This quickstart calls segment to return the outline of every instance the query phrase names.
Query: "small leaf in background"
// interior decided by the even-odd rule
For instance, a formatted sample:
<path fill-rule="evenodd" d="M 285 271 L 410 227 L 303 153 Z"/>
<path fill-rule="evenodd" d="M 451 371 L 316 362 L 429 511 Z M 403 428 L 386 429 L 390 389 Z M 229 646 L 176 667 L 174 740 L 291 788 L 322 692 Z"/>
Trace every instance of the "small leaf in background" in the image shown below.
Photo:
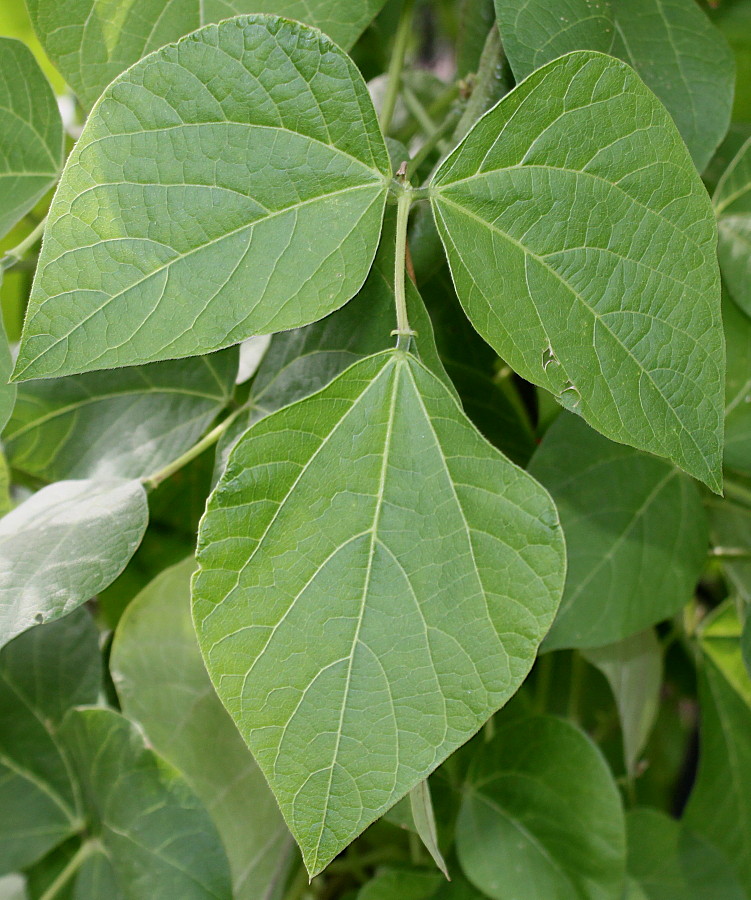
<path fill-rule="evenodd" d="M 723 301 L 723 318 L 726 338 L 727 356 L 727 368 L 725 398 L 725 444 L 724 459 L 726 467 L 751 476 L 751 320 L 726 296 Z"/>
<path fill-rule="evenodd" d="M 739 639 L 741 627 L 729 603 L 708 620 L 699 635 L 704 656 L 700 675 L 700 700 L 701 716 L 699 770 L 685 814 L 686 825 L 699 835 L 723 850 L 747 893 L 751 893 L 751 730 L 751 680 L 743 665 Z"/>
<path fill-rule="evenodd" d="M 409 795 L 412 817 L 416 831 L 437 867 L 448 880 L 449 876 L 447 867 L 438 845 L 438 839 L 435 816 L 432 802 L 429 782 L 426 778 L 410 791 Z"/>
<path fill-rule="evenodd" d="M 148 509 L 145 491 L 139 481 L 110 480 L 106 481 L 62 481 L 43 488 L 0 520 L 0 646 L 32 626 L 57 619 L 69 613 L 113 582 L 125 567 L 140 543 L 148 522 Z"/>
<path fill-rule="evenodd" d="M 696 486 L 671 465 L 659 459 L 605 439 L 577 417 L 562 413 L 550 428 L 530 465 L 530 472 L 549 489 L 557 505 L 566 537 L 568 565 L 566 587 L 558 616 L 546 640 L 546 649 L 597 647 L 622 640 L 674 615 L 691 598 L 706 560 L 709 539 L 706 518 Z"/>
<path fill-rule="evenodd" d="M 718 221 L 719 240 L 718 253 L 723 274 L 732 297 L 747 315 L 751 315 L 751 289 L 749 283 L 751 273 L 751 138 L 745 142 L 720 179 L 713 195 L 713 202 Z"/>
<path fill-rule="evenodd" d="M 63 127 L 55 98 L 51 88 L 29 48 L 17 39 L 0 37 L 0 237 L 6 234 L 37 202 L 55 183 L 63 164 Z"/>
<path fill-rule="evenodd" d="M 721 485 L 722 397 L 724 386 L 724 344 L 720 311 L 720 285 L 715 253 L 716 233 L 706 192 L 671 119 L 628 65 L 600 54 L 577 51 L 538 70 L 482 118 L 438 170 L 431 188 L 432 204 L 460 299 L 473 325 L 517 373 L 554 393 L 562 405 L 574 410 L 607 437 L 664 456 L 717 491 Z"/>
<path fill-rule="evenodd" d="M 357 900 L 393 900 L 397 897 L 401 900 L 432 900 L 444 877 L 439 873 L 434 872 L 392 868 L 383 870 L 360 890 L 357 896 Z"/>
<path fill-rule="evenodd" d="M 707 11 L 714 24 L 725 36 L 735 56 L 736 70 L 735 93 L 733 111 L 733 119 L 738 122 L 751 122 L 751 6 L 744 2 L 717 2 L 713 0 Z"/>
<path fill-rule="evenodd" d="M 649 900 L 740 900 L 746 900 L 746 895 L 723 854 L 710 844 L 693 834 L 669 816 L 655 809 L 637 808 L 629 812 L 626 817 L 628 841 L 628 871 L 642 892 L 634 897 L 644 896 Z"/>
<path fill-rule="evenodd" d="M 200 654 L 190 614 L 190 578 L 196 567 L 192 557 L 162 573 L 130 604 L 117 629 L 110 662 L 112 675 L 124 712 L 142 725 L 152 746 L 185 776 L 214 819 L 229 857 L 236 900 L 276 900 L 280 897 L 292 859 L 292 840 L 264 778 L 233 723 L 214 692 Z"/>
<path fill-rule="evenodd" d="M 566 53 L 578 50 L 589 50 L 612 54 L 630 64 L 671 114 L 699 170 L 703 170 L 724 137 L 730 121 L 735 73 L 732 53 L 724 37 L 693 0 L 560 0 L 554 6 L 545 0 L 527 0 L 521 4 L 513 0 L 496 0 L 499 24 L 510 63 L 518 79 L 525 78 L 537 68 Z"/>
<path fill-rule="evenodd" d="M 102 669 L 97 630 L 87 612 L 80 610 L 60 621 L 31 629 L 0 649 L 0 852 L 0 873 L 26 868 L 83 826 L 79 795 L 71 783 L 68 766 L 59 736 L 59 729 L 66 711 L 73 705 L 95 703 L 102 687 Z"/>
<path fill-rule="evenodd" d="M 69 160 L 53 202 L 16 367 L 18 378 L 39 378 L 203 354 L 255 336 L 297 327 L 321 318 L 346 303 L 362 287 L 376 253 L 391 170 L 388 155 L 363 78 L 345 53 L 318 32 L 289 21 L 265 16 L 248 16 L 207 27 L 143 59 L 111 84 L 93 111 Z M 335 104 L 328 99 L 335 84 Z"/>
<path fill-rule="evenodd" d="M 546 492 L 487 443 L 464 416 L 446 387 L 413 357 L 394 350 L 356 363 L 319 393 L 263 419 L 236 446 L 201 525 L 193 595 L 194 620 L 207 667 L 218 692 L 266 775 L 312 875 L 319 871 L 363 829 L 421 781 L 514 693 L 527 673 L 558 604 L 563 578 L 563 543 L 554 508 Z"/>
<path fill-rule="evenodd" d="M 143 736 L 127 719 L 112 710 L 101 708 L 76 708 L 67 713 L 61 731 L 89 817 L 89 834 L 100 844 L 98 865 L 104 866 L 111 881 L 119 885 L 126 898 L 179 898 L 183 900 L 231 900 L 232 894 L 227 859 L 214 825 L 205 809 L 175 770 L 146 746 Z M 101 900 L 102 895 L 86 892 L 81 900 Z"/>
<path fill-rule="evenodd" d="M 177 458 L 199 440 L 217 415 L 230 401 L 238 367 L 238 350 L 232 349 L 200 358 L 171 361 L 107 372 L 100 372 L 21 384 L 12 417 L 2 437 L 12 467 L 31 475 L 51 480 L 78 478 L 140 478 L 153 474 Z"/>
<path fill-rule="evenodd" d="M 464 873 L 475 886 L 494 900 L 535 900 L 557 897 L 575 897 L 584 900 L 621 900 L 626 852 L 624 819 L 618 790 L 609 769 L 597 746 L 576 726 L 550 715 L 515 720 L 496 728 L 495 737 L 478 751 L 469 771 L 464 801 L 457 825 L 457 852 Z"/>
<path fill-rule="evenodd" d="M 203 26 L 241 14 L 268 13 L 299 20 L 322 29 L 334 40 L 346 48 L 351 46 L 384 4 L 385 0 L 185 0 L 165 5 L 164 0 L 141 0 L 136 4 L 120 5 L 115 12 L 109 0 L 26 0 L 36 32 L 47 53 L 76 92 L 83 106 L 88 110 L 110 82 L 145 55 Z"/>
<path fill-rule="evenodd" d="M 611 687 L 618 709 L 623 739 L 626 772 L 632 780 L 638 772 L 639 756 L 649 736 L 657 715 L 663 671 L 661 646 L 654 630 L 648 630 L 624 639 L 617 643 L 584 651 L 585 658 L 603 673 Z"/>
<path fill-rule="evenodd" d="M 501 33 L 504 49 L 516 78 L 520 81 L 545 64 L 571 51 L 588 50 L 609 53 L 613 43 L 615 24 L 611 0 L 559 0 L 554 5 L 546 0 L 526 0 L 522 4 L 516 0 L 495 0 L 498 23 Z M 622 5 L 630 0 L 615 0 Z"/>
<path fill-rule="evenodd" d="M 495 24 L 495 17 L 494 0 L 459 0 L 459 18 L 457 44 L 457 75 L 462 78 L 471 73 L 476 73 L 479 65 L 484 45 L 490 30 Z"/>

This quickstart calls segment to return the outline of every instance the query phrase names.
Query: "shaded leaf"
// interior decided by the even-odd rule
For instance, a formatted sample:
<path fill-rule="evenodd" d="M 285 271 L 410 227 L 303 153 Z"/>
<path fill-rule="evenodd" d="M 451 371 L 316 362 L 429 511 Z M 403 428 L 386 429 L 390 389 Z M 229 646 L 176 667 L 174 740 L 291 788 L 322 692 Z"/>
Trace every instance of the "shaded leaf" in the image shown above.
<path fill-rule="evenodd" d="M 71 478 L 142 478 L 157 472 L 192 446 L 231 399 L 238 365 L 237 350 L 229 350 L 196 359 L 170 361 L 138 367 L 31 382 L 21 385 L 12 418 L 3 436 L 10 463 L 14 468 L 48 480 Z"/>
<path fill-rule="evenodd" d="M 375 878 L 362 887 L 357 896 L 357 900 L 393 900 L 398 896 L 400 900 L 432 900 L 443 879 L 439 873 L 434 872 L 392 868 L 383 870 L 377 874 Z"/>
<path fill-rule="evenodd" d="M 433 207 L 461 302 L 476 329 L 519 374 L 554 393 L 561 404 L 576 411 L 605 436 L 669 458 L 717 491 L 720 486 L 724 354 L 714 226 L 704 188 L 670 117 L 627 65 L 600 54 L 577 51 L 538 70 L 482 118 L 438 170 L 431 190 Z"/>
<path fill-rule="evenodd" d="M 552 424 L 530 466 L 530 472 L 550 490 L 558 508 L 566 537 L 568 566 L 566 588 L 559 613 L 546 641 L 546 647 L 597 647 L 629 637 L 673 615 L 691 598 L 707 558 L 708 530 L 700 496 L 694 484 L 668 463 L 601 437 L 577 417 L 563 414 Z"/>
<path fill-rule="evenodd" d="M 726 859 L 710 844 L 694 835 L 669 816 L 655 809 L 639 808 L 629 812 L 626 818 L 628 838 L 628 870 L 637 882 L 648 900 L 746 900 L 746 896 Z"/>
<path fill-rule="evenodd" d="M 233 871 L 234 897 L 238 900 L 271 900 L 280 896 L 291 860 L 291 839 L 267 784 L 240 735 L 213 690 L 201 658 L 190 613 L 190 578 L 196 567 L 192 557 L 160 574 L 129 606 L 119 624 L 111 654 L 110 667 L 124 712 L 142 725 L 153 747 L 185 776 L 217 824 Z"/>
<path fill-rule="evenodd" d="M 449 878 L 448 870 L 438 844 L 438 838 L 429 782 L 426 778 L 410 791 L 409 797 L 412 817 L 416 831 L 437 867 L 445 877 Z"/>
<path fill-rule="evenodd" d="M 319 872 L 341 849 L 460 746 L 515 692 L 532 664 L 537 646 L 555 611 L 563 578 L 563 542 L 548 494 L 483 440 L 463 415 L 445 386 L 413 357 L 394 350 L 356 363 L 318 394 L 263 419 L 236 445 L 222 480 L 209 501 L 199 536 L 199 570 L 194 583 L 194 620 L 211 678 L 272 787 L 311 873 Z"/>
<path fill-rule="evenodd" d="M 624 639 L 617 643 L 589 650 L 584 653 L 585 658 L 600 670 L 607 679 L 615 698 L 622 730 L 626 771 L 632 779 L 637 773 L 639 756 L 650 734 L 657 715 L 663 671 L 661 646 L 653 630 L 648 630 Z"/>
<path fill-rule="evenodd" d="M 100 708 L 79 708 L 68 711 L 61 731 L 70 755 L 76 778 L 80 781 L 83 800 L 88 812 L 90 833 L 101 844 L 103 859 L 85 875 L 84 891 L 77 885 L 76 894 L 83 900 L 101 900 L 102 894 L 91 892 L 93 883 L 101 883 L 102 878 L 117 884 L 125 898 L 163 897 L 184 900 L 230 900 L 232 895 L 227 860 L 216 830 L 208 814 L 175 770 L 146 747 L 143 737 L 126 718 L 111 710 Z"/>
<path fill-rule="evenodd" d="M 11 415 L 15 404 L 17 391 L 15 385 L 9 383 L 13 365 L 9 344 L 2 318 L 0 315 L 0 432 L 2 431 Z M 2 284 L 3 276 L 3 271 L 0 266 L 0 284 Z"/>
<path fill-rule="evenodd" d="M 145 491 L 139 481 L 110 480 L 106 481 L 64 481 L 45 487 L 0 520 L 0 646 L 34 625 L 57 619 L 69 613 L 109 585 L 123 570 L 140 543 L 148 522 L 148 509 Z"/>
<path fill-rule="evenodd" d="M 746 702 L 751 709 L 751 680 L 743 662 L 741 640 L 743 629 L 736 604 L 728 600 L 715 609 L 702 624 L 700 635 L 701 647 L 706 656 L 710 658 L 727 682 Z"/>
<path fill-rule="evenodd" d="M 66 166 L 51 211 L 16 368 L 18 378 L 56 376 L 207 353 L 251 337 L 305 325 L 344 305 L 362 286 L 376 252 L 391 166 L 363 78 L 346 55 L 319 32 L 275 17 L 248 16 L 207 27 L 137 63 L 111 85 L 93 111 Z"/>
<path fill-rule="evenodd" d="M 101 689 L 102 675 L 97 631 L 89 615 L 80 609 L 63 620 L 31 629 L 3 647 L 0 653 L 0 848 L 0 873 L 27 867 L 81 828 L 83 823 L 79 797 L 75 786 L 71 784 L 69 766 L 59 734 L 62 719 L 70 706 L 95 702 Z"/>
<path fill-rule="evenodd" d="M 457 827 L 457 850 L 464 873 L 485 894 L 498 900 L 539 900 L 543 897 L 580 898 L 584 900 L 621 900 L 626 853 L 624 820 L 618 790 L 601 752 L 582 731 L 562 719 L 549 716 L 520 719 L 500 726 L 491 742 L 481 747 L 469 771 L 466 793 Z"/>
<path fill-rule="evenodd" d="M 727 367 L 725 397 L 725 441 L 724 460 L 727 467 L 751 476 L 751 320 L 727 298 L 723 299 L 723 318 L 725 330 L 727 351 Z"/>
<path fill-rule="evenodd" d="M 55 97 L 49 84 L 29 48 L 21 41 L 0 36 L 0 237 L 6 234 L 37 202 L 55 183 L 63 164 L 63 128 Z"/>
<path fill-rule="evenodd" d="M 343 47 L 350 47 L 384 4 L 384 0 L 168 0 L 142 0 L 113 8 L 109 0 L 26 0 L 34 27 L 46 51 L 76 92 L 84 107 L 90 109 L 105 87 L 126 69 L 147 54 L 203 26 L 241 14 L 270 13 L 299 20 L 322 29 Z"/>
<path fill-rule="evenodd" d="M 749 285 L 751 272 L 751 137 L 741 147 L 719 181 L 713 196 L 713 202 L 718 219 L 719 242 L 718 253 L 723 274 L 733 299 L 747 314 L 751 316 L 751 289 Z"/>
<path fill-rule="evenodd" d="M 715 552 L 720 556 L 723 571 L 733 589 L 742 600 L 751 603 L 751 509 L 727 499 L 723 501 L 713 497 L 707 504 L 712 542 Z"/>

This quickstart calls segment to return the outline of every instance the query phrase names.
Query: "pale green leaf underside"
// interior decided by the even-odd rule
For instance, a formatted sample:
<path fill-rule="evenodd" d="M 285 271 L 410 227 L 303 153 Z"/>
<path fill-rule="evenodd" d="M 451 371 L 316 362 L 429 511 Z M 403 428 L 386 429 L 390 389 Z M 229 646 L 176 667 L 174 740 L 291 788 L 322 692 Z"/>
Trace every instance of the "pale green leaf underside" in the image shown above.
<path fill-rule="evenodd" d="M 721 483 L 722 403 L 724 356 L 714 218 L 703 186 L 671 119 L 628 65 L 598 53 L 577 51 L 538 70 L 481 119 L 437 173 L 432 186 L 432 203 L 460 299 L 475 327 L 518 373 L 548 390 L 607 437 L 667 457 L 717 491 Z"/>
<path fill-rule="evenodd" d="M 607 764 L 596 745 L 572 724 L 550 715 L 513 721 L 497 730 L 492 742 L 482 747 L 472 764 L 457 825 L 457 850 L 464 873 L 485 895 L 496 900 L 540 900 L 553 897 L 562 900 L 621 900 L 626 853 L 624 820 L 619 793 Z"/>
<path fill-rule="evenodd" d="M 55 98 L 50 86 L 28 47 L 20 41 L 0 36 L 0 237 L 6 234 L 35 204 L 53 185 L 63 165 L 63 127 Z"/>
<path fill-rule="evenodd" d="M 147 747 L 143 735 L 125 718 L 112 710 L 101 708 L 76 708 L 67 713 L 61 731 L 91 819 L 90 832 L 101 844 L 108 862 L 109 876 L 127 900 L 140 900 L 148 897 L 187 900 L 231 900 L 232 894 L 227 859 L 215 828 L 207 812 L 176 771 Z M 103 894 L 91 892 L 93 884 L 90 880 L 85 891 L 77 884 L 76 897 L 82 900 L 102 900 Z"/>
<path fill-rule="evenodd" d="M 695 484 L 668 463 L 599 436 L 578 417 L 562 414 L 549 430 L 530 465 L 530 472 L 549 490 L 557 506 L 566 537 L 568 565 L 566 587 L 559 612 L 545 644 L 548 649 L 600 647 L 627 638 L 677 613 L 691 598 L 706 560 L 708 528 L 701 498 Z"/>
<path fill-rule="evenodd" d="M 362 286 L 376 252 L 390 173 L 388 156 L 364 81 L 349 58 L 318 31 L 270 16 L 248 16 L 207 27 L 145 58 L 117 79 L 97 103 L 69 160 L 52 206 L 16 369 L 17 378 L 46 377 L 202 354 L 246 339 L 307 324 L 345 304 Z"/>
<path fill-rule="evenodd" d="M 149 53 L 201 27 L 241 14 L 268 13 L 291 18 L 319 28 L 347 50 L 384 4 L 385 0 L 137 0 L 113 5 L 112 0 L 26 0 L 34 27 L 47 53 L 76 92 L 85 108 L 90 109 L 105 87 L 127 68 Z"/>
<path fill-rule="evenodd" d="M 734 83 L 734 61 L 726 40 L 693 0 L 559 0 L 554 5 L 547 0 L 496 0 L 499 25 L 511 66 L 519 81 L 539 67 L 566 53 L 577 50 L 594 50 L 617 56 L 630 64 L 669 111 L 698 168 L 702 172 L 726 133 L 730 121 Z"/>
<path fill-rule="evenodd" d="M 95 703 L 102 687 L 101 655 L 99 651 L 97 630 L 90 616 L 80 609 L 63 620 L 29 630 L 5 646 L 0 653 L 0 840 L 0 872 L 26 868 L 81 828 L 82 821 L 78 794 L 70 779 L 70 773 L 58 731 L 65 713 L 73 705 Z"/>
<path fill-rule="evenodd" d="M 51 481 L 69 478 L 140 478 L 153 474 L 178 457 L 198 440 L 231 397 L 238 365 L 237 350 L 229 350 L 203 357 L 157 363 L 146 366 L 30 382 L 19 386 L 17 401 L 9 423 L 3 434 L 4 447 L 13 468 Z"/>
<path fill-rule="evenodd" d="M 742 146 L 719 181 L 713 197 L 713 201 L 718 218 L 719 241 L 718 250 L 723 275 L 733 298 L 747 314 L 751 315 L 751 211 L 751 140 L 747 140 Z"/>
<path fill-rule="evenodd" d="M 108 586 L 123 570 L 140 543 L 148 521 L 147 495 L 139 481 L 103 480 L 99 481 L 61 481 L 42 489 L 0 520 L 0 646 L 32 626 L 64 616 Z"/>
<path fill-rule="evenodd" d="M 142 725 L 153 747 L 182 772 L 210 813 L 219 830 L 231 863 L 235 900 L 277 900 L 292 859 L 292 840 L 260 770 L 214 691 L 201 658 L 190 613 L 190 580 L 196 566 L 192 557 L 160 574 L 129 606 L 118 627 L 112 650 L 110 668 L 124 712 Z"/>
<path fill-rule="evenodd" d="M 554 507 L 545 491 L 483 440 L 459 409 L 446 387 L 414 358 L 392 350 L 356 363 L 321 392 L 260 421 L 235 447 L 222 480 L 210 500 L 199 534 L 199 570 L 194 583 L 194 618 L 207 667 L 218 692 L 257 759 L 302 850 L 309 872 L 315 873 L 467 739 L 518 689 L 557 608 L 564 575 L 564 546 Z"/>

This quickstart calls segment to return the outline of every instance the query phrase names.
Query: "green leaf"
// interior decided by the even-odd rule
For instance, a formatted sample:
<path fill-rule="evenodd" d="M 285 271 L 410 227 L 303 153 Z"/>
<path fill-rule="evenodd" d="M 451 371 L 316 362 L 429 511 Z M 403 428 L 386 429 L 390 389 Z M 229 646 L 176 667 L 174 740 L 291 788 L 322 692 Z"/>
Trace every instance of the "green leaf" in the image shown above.
<path fill-rule="evenodd" d="M 710 654 L 705 652 L 700 679 L 700 706 L 702 714 L 700 737 L 699 769 L 685 815 L 686 824 L 701 837 L 722 848 L 740 878 L 746 892 L 751 894 L 751 785 L 748 774 L 751 770 L 751 707 L 746 696 L 741 695 L 727 679 Z"/>
<path fill-rule="evenodd" d="M 549 489 L 557 505 L 566 537 L 568 565 L 566 587 L 558 616 L 546 641 L 546 648 L 597 647 L 623 640 L 675 614 L 692 596 L 706 560 L 708 534 L 706 518 L 696 486 L 671 465 L 657 458 L 604 439 L 577 417 L 563 414 L 552 424 L 530 466 L 530 472 Z"/>
<path fill-rule="evenodd" d="M 12 418 L 3 436 L 11 466 L 32 475 L 51 480 L 70 478 L 141 478 L 157 472 L 192 446 L 231 399 L 238 363 L 237 350 L 229 350 L 206 357 L 158 363 L 147 366 L 21 384 Z"/>
<path fill-rule="evenodd" d="M 437 171 L 431 191 L 433 207 L 460 299 L 473 325 L 519 374 L 545 388 L 609 438 L 667 457 L 718 492 L 721 483 L 722 405 L 724 355 L 714 221 L 703 186 L 669 116 L 627 65 L 598 53 L 574 52 L 538 70 L 485 115 Z"/>
<path fill-rule="evenodd" d="M 299 20 L 323 30 L 334 40 L 346 48 L 351 47 L 359 35 L 383 6 L 384 0 L 185 0 L 166 3 L 162 0 L 142 0 L 113 7 L 110 0 L 26 0 L 35 29 L 46 51 L 75 91 L 84 107 L 89 110 L 106 86 L 126 69 L 149 53 L 201 27 L 239 14 L 270 13 Z"/>
<path fill-rule="evenodd" d="M 564 574 L 564 550 L 556 512 L 546 492 L 486 443 L 465 418 L 447 388 L 413 357 L 393 350 L 356 363 L 321 392 L 260 421 L 241 439 L 209 504 L 199 533 L 199 571 L 194 582 L 194 616 L 200 645 L 213 682 L 268 779 L 311 874 L 319 871 L 348 843 L 430 773 L 516 691 L 528 671 L 557 606 Z"/>
<path fill-rule="evenodd" d="M 746 313 L 751 315 L 751 289 L 748 284 L 751 277 L 751 137 L 742 146 L 722 176 L 713 195 L 713 202 L 718 219 L 719 242 L 718 253 L 724 277 L 733 298 Z"/>
<path fill-rule="evenodd" d="M 200 354 L 225 347 L 256 334 L 271 333 L 307 324 L 344 305 L 363 285 L 376 252 L 391 169 L 385 146 L 363 78 L 349 58 L 323 35 L 297 23 L 266 16 L 248 16 L 207 27 L 137 63 L 110 86 L 95 107 L 69 160 L 52 206 L 16 368 L 17 378 L 55 376 Z"/>
<path fill-rule="evenodd" d="M 612 52 L 631 64 L 671 114 L 692 156 L 698 170 L 703 171 L 726 133 L 730 120 L 735 79 L 735 67 L 732 53 L 722 33 L 714 26 L 694 0 L 617 0 L 613 4 L 616 22 L 616 33 Z"/>
<path fill-rule="evenodd" d="M 95 702 L 101 689 L 102 673 L 97 631 L 89 615 L 80 609 L 61 621 L 31 629 L 3 647 L 0 653 L 0 809 L 0 873 L 29 866 L 82 827 L 80 800 L 75 787 L 71 784 L 69 767 L 58 731 L 65 713 L 71 706 Z"/>
<path fill-rule="evenodd" d="M 722 561 L 722 568 L 730 586 L 742 600 L 751 603 L 751 508 L 732 502 L 728 499 L 723 501 L 713 498 L 707 502 L 710 525 L 710 531 L 714 552 L 718 554 Z"/>
<path fill-rule="evenodd" d="M 628 870 L 640 886 L 647 900 L 746 900 L 746 896 L 724 856 L 710 844 L 698 838 L 667 815 L 654 809 L 639 808 L 629 812 L 626 818 L 628 838 Z"/>
<path fill-rule="evenodd" d="M 541 0 L 495 0 L 496 12 L 505 52 L 517 80 L 522 80 L 538 68 L 560 56 L 575 50 L 588 50 L 609 52 L 613 43 L 615 20 L 610 0 L 559 0 L 554 4 Z M 616 0 L 619 5 L 627 4 L 629 0 Z"/>
<path fill-rule="evenodd" d="M 140 543 L 148 522 L 148 509 L 145 491 L 139 481 L 108 480 L 104 481 L 62 481 L 42 489 L 0 520 L 0 646 L 34 625 L 57 619 L 69 613 L 109 585 L 123 570 Z"/>
<path fill-rule="evenodd" d="M 17 392 L 16 386 L 9 381 L 13 367 L 13 363 L 7 337 L 1 315 L 0 316 L 0 432 L 3 430 L 13 411 L 16 400 Z M 0 285 L 2 282 L 2 272 L 0 268 Z"/>
<path fill-rule="evenodd" d="M 700 639 L 702 650 L 712 661 L 726 680 L 751 708 L 751 681 L 743 661 L 741 642 L 743 627 L 736 604 L 728 600 L 712 611 L 702 624 Z"/>
<path fill-rule="evenodd" d="M 570 51 L 588 50 L 612 53 L 630 64 L 671 114 L 700 172 L 704 169 L 726 133 L 730 121 L 735 75 L 733 57 L 726 40 L 693 0 L 560 0 L 554 6 L 544 0 L 526 0 L 521 4 L 512 0 L 496 0 L 498 19 L 510 63 L 518 80 L 527 77 L 533 70 Z"/>
<path fill-rule="evenodd" d="M 0 198 L 0 237 L 6 234 L 37 202 L 55 183 L 63 164 L 63 128 L 55 97 L 50 86 L 28 47 L 17 39 L 0 37 Z"/>
<path fill-rule="evenodd" d="M 110 878 L 116 880 L 125 898 L 163 897 L 184 900 L 230 900 L 232 894 L 227 860 L 212 820 L 177 772 L 146 746 L 142 735 L 126 718 L 111 710 L 98 708 L 81 708 L 68 711 L 61 730 L 90 817 L 89 828 L 92 837 L 98 841 L 111 869 Z M 102 894 L 92 894 L 89 887 L 81 900 L 101 900 Z"/>
<path fill-rule="evenodd" d="M 751 321 L 729 298 L 724 298 L 722 308 L 727 348 L 727 367 L 725 397 L 725 441 L 724 460 L 727 467 L 751 476 Z"/>
<path fill-rule="evenodd" d="M 633 779 L 638 771 L 639 756 L 650 734 L 658 712 L 663 670 L 661 646 L 653 630 L 648 630 L 613 644 L 584 652 L 584 657 L 601 671 L 610 684 L 618 709 L 624 745 L 624 758 L 628 775 Z"/>
<path fill-rule="evenodd" d="M 434 896 L 443 879 L 439 873 L 391 868 L 381 872 L 361 889 L 357 896 L 357 900 L 393 900 L 397 897 L 401 900 L 431 900 Z"/>
<path fill-rule="evenodd" d="M 416 831 L 437 867 L 444 876 L 450 880 L 446 863 L 439 848 L 437 830 L 429 783 L 426 778 L 410 791 L 409 797 L 412 817 Z"/>
<path fill-rule="evenodd" d="M 564 720 L 548 716 L 521 719 L 502 725 L 491 742 L 481 747 L 469 770 L 465 796 L 457 825 L 457 850 L 463 870 L 472 883 L 491 898 L 522 900 L 559 897 L 585 900 L 621 900 L 626 853 L 624 821 L 618 789 L 599 750 L 583 732 Z"/>
<path fill-rule="evenodd" d="M 235 900 L 271 900 L 279 897 L 291 860 L 291 838 L 261 772 L 213 690 L 200 655 L 190 614 L 190 578 L 196 567 L 192 557 L 160 574 L 129 606 L 119 624 L 111 654 L 110 668 L 124 712 L 142 725 L 152 746 L 185 776 L 216 823 L 231 863 Z"/>

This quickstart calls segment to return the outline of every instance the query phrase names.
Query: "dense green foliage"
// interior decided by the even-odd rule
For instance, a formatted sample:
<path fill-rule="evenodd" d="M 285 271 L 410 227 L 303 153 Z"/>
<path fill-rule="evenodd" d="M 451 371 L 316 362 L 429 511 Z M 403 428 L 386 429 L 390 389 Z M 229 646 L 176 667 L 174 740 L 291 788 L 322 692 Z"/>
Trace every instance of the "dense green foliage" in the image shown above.
<path fill-rule="evenodd" d="M 751 0 L 418 0 L 32 0 L 0 3 L 0 900 L 751 900 L 751 66 Z"/>

